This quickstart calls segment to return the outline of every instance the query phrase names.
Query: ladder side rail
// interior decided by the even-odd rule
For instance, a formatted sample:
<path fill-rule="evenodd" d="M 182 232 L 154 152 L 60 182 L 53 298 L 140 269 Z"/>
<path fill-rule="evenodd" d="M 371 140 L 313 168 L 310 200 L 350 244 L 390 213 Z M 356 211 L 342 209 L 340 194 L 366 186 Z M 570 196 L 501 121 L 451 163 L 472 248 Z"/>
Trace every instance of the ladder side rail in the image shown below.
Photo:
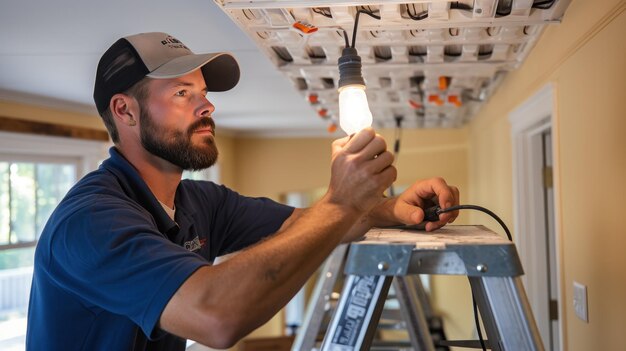
<path fill-rule="evenodd" d="M 336 248 L 327 259 L 321 270 L 307 307 L 306 314 L 299 332 L 297 334 L 291 349 L 293 351 L 309 351 L 313 349 L 315 345 L 327 311 L 326 307 L 330 302 L 332 292 L 338 278 L 342 273 L 348 246 L 348 244 L 342 244 Z"/>
<path fill-rule="evenodd" d="M 469 277 L 485 327 L 492 350 L 503 351 L 525 350 L 532 351 L 543 351 L 544 347 L 522 284 L 520 277 Z"/>

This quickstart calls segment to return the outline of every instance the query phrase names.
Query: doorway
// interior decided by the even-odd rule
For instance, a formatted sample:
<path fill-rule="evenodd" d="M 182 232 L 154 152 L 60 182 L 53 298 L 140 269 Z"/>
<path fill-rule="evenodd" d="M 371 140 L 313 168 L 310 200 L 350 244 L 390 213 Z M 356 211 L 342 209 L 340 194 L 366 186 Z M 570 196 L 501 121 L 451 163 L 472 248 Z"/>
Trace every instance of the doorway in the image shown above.
<path fill-rule="evenodd" d="M 558 184 L 554 181 L 556 173 L 554 139 L 554 116 L 553 87 L 549 84 L 515 110 L 509 117 L 512 129 L 513 149 L 513 172 L 515 240 L 525 272 L 522 278 L 546 350 L 561 350 L 562 331 L 561 325 L 563 302 L 561 296 L 559 247 L 558 214 L 556 203 Z"/>

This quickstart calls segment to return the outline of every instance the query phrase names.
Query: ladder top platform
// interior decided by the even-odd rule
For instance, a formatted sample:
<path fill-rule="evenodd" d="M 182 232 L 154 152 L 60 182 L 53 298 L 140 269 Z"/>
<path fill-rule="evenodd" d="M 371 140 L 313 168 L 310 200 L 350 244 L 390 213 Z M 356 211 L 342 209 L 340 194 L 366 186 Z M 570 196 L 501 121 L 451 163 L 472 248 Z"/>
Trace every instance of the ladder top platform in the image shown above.
<path fill-rule="evenodd" d="M 374 228 L 367 233 L 362 240 L 351 244 L 345 270 L 346 274 L 364 275 L 444 274 L 475 276 L 518 276 L 524 273 L 514 244 L 502 236 L 481 225 L 449 225 L 432 232 L 428 232 L 410 227 Z"/>

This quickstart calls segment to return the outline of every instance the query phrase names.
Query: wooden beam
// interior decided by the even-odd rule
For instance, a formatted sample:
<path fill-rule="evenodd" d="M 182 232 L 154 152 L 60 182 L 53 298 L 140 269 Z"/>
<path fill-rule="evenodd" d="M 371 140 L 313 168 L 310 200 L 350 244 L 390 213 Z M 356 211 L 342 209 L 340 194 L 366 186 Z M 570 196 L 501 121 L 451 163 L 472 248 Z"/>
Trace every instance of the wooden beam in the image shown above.
<path fill-rule="evenodd" d="M 0 130 L 3 131 L 50 136 L 57 136 L 89 140 L 100 141 L 109 141 L 108 132 L 90 128 L 62 125 L 35 121 L 25 120 L 8 117 L 0 116 Z"/>

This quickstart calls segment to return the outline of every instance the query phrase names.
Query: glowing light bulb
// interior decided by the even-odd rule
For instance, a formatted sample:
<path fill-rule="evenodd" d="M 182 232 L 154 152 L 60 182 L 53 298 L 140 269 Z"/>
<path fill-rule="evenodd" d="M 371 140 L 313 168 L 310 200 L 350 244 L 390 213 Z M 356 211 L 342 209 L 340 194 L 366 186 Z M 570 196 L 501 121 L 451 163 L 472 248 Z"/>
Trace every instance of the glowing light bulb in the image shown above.
<path fill-rule="evenodd" d="M 339 88 L 339 120 L 342 130 L 349 135 L 356 133 L 363 129 L 372 125 L 372 115 L 369 108 L 364 85 L 356 84 L 351 84 Z"/>

